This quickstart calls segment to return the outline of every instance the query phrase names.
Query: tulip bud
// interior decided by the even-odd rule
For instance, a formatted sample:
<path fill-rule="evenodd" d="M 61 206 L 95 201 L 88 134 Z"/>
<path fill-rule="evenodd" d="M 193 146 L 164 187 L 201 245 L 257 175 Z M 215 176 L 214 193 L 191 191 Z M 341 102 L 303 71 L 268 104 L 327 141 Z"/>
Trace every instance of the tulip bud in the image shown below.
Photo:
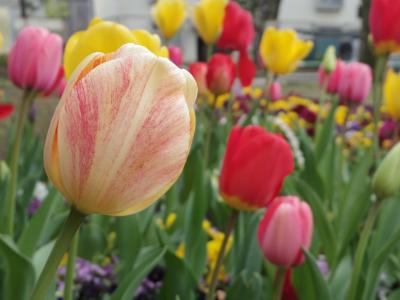
<path fill-rule="evenodd" d="M 389 151 L 381 162 L 373 177 L 372 183 L 373 191 L 377 195 L 379 199 L 382 199 L 393 196 L 400 192 L 400 143 L 398 143 Z"/>
<path fill-rule="evenodd" d="M 208 67 L 207 63 L 203 62 L 196 62 L 191 64 L 190 64 L 188 69 L 189 71 L 195 79 L 197 83 L 198 87 L 198 91 L 200 96 L 205 96 L 208 94 L 208 90 L 206 80 L 206 76 Z"/>
<path fill-rule="evenodd" d="M 328 74 L 329 74 L 335 70 L 336 66 L 336 57 L 335 48 L 334 46 L 330 46 L 326 49 L 322 62 L 322 66 L 324 71 Z"/>
<path fill-rule="evenodd" d="M 217 53 L 212 56 L 209 62 L 206 77 L 207 85 L 209 90 L 216 95 L 224 94 L 230 92 L 236 75 L 236 67 L 231 57 L 231 56 L 223 54 Z"/>
<path fill-rule="evenodd" d="M 268 96 L 270 101 L 276 101 L 282 99 L 282 92 L 280 83 L 276 81 L 275 81 L 271 83 L 268 88 Z"/>
<path fill-rule="evenodd" d="M 195 118 L 193 105 L 197 96 L 197 87 L 194 79 L 187 71 L 180 69 L 167 59 L 157 57 L 144 47 L 126 43 L 117 52 L 107 54 L 93 53 L 78 65 L 67 85 L 51 121 L 44 148 L 44 163 L 46 172 L 49 178 L 71 204 L 82 213 L 87 214 L 96 213 L 115 216 L 131 214 L 143 210 L 161 197 L 172 185 L 180 175 L 189 153 L 194 132 Z"/>
<path fill-rule="evenodd" d="M 9 175 L 10 174 L 10 170 L 6 162 L 2 160 L 1 162 L 0 160 L 0 182 L 4 181 Z"/>
<path fill-rule="evenodd" d="M 182 67 L 183 63 L 183 59 L 182 52 L 180 48 L 176 46 L 170 46 L 168 49 L 169 54 L 169 58 L 174 64 L 180 68 Z"/>
<path fill-rule="evenodd" d="M 248 126 L 243 128 L 237 127 L 233 128 L 229 137 L 222 167 L 220 179 L 220 193 L 228 205 L 238 210 L 251 211 L 265 207 L 279 194 L 284 178 L 294 170 L 294 160 L 290 145 L 279 135 L 267 132 L 264 128 L 257 126 Z"/>
<path fill-rule="evenodd" d="M 295 196 L 277 197 L 268 208 L 264 216 L 259 225 L 258 232 L 258 241 L 263 254 L 270 262 L 278 266 L 291 267 L 301 264 L 304 260 L 304 256 L 302 252 L 302 248 L 308 249 L 311 243 L 313 228 L 313 219 L 312 212 L 307 203 L 303 202 Z"/>

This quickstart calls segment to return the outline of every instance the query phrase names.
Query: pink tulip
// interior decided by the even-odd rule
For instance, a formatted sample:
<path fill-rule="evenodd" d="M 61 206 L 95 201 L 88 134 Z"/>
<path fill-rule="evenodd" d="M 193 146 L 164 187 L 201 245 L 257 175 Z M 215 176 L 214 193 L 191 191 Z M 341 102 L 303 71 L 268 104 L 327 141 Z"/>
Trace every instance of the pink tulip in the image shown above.
<path fill-rule="evenodd" d="M 168 46 L 169 56 L 170 60 L 177 66 L 181 68 L 183 64 L 183 57 L 182 53 L 181 48 L 180 48 L 176 46 L 170 46 L 169 48 Z"/>
<path fill-rule="evenodd" d="M 322 65 L 320 66 L 319 71 L 319 81 L 321 86 L 326 86 L 326 91 L 331 94 L 336 94 L 338 91 L 339 81 L 343 70 L 345 66 L 344 62 L 340 60 L 338 60 L 336 64 L 335 70 L 329 74 L 325 73 L 325 72 Z"/>
<path fill-rule="evenodd" d="M 62 55 L 62 40 L 60 36 L 50 32 L 44 28 L 28 26 L 21 30 L 13 47 L 11 48 L 8 59 L 8 75 L 11 81 L 17 86 L 24 89 L 33 89 L 40 92 L 50 93 L 55 86 L 61 65 Z"/>
<path fill-rule="evenodd" d="M 269 261 L 278 266 L 291 267 L 301 264 L 304 260 L 304 256 L 302 252 L 302 248 L 308 249 L 311 243 L 313 228 L 313 219 L 312 212 L 307 203 L 303 202 L 295 196 L 277 197 L 269 207 L 259 225 L 258 232 L 258 239 L 260 247 L 264 255 Z"/>
<path fill-rule="evenodd" d="M 191 74 L 195 79 L 197 83 L 199 95 L 203 96 L 207 95 L 208 91 L 206 80 L 206 76 L 208 67 L 207 63 L 203 62 L 196 62 L 191 64 L 190 64 L 188 69 Z"/>
<path fill-rule="evenodd" d="M 215 95 L 219 95 L 230 92 L 234 81 L 236 77 L 236 66 L 233 61 L 230 55 L 215 53 L 210 59 L 208 63 L 208 67 L 206 77 L 207 86 L 210 91 Z"/>
<path fill-rule="evenodd" d="M 275 81 L 271 83 L 268 88 L 268 96 L 270 101 L 276 101 L 282 99 L 282 92 L 280 83 L 276 81 Z"/>
<path fill-rule="evenodd" d="M 341 101 L 346 102 L 351 102 L 360 103 L 364 101 L 367 97 L 370 91 L 372 83 L 372 72 L 370 67 L 366 64 L 357 62 L 355 62 L 345 65 L 341 73 L 338 86 L 338 92 L 340 96 Z"/>

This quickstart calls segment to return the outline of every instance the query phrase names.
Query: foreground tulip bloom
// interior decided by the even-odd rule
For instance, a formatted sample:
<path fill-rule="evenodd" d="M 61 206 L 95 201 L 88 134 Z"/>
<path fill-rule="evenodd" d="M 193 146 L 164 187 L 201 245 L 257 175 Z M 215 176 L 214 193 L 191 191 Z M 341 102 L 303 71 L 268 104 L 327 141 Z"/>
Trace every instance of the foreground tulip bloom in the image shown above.
<path fill-rule="evenodd" d="M 11 115 L 14 110 L 14 105 L 12 104 L 6 103 L 8 104 L 0 104 L 0 120 L 6 119 L 7 118 Z"/>
<path fill-rule="evenodd" d="M 208 93 L 206 78 L 208 66 L 207 63 L 203 62 L 197 62 L 190 64 L 188 68 L 189 71 L 195 79 L 197 83 L 199 95 L 202 96 L 206 96 Z"/>
<path fill-rule="evenodd" d="M 177 66 L 181 68 L 183 64 L 183 57 L 182 53 L 181 48 L 180 48 L 176 46 L 170 46 L 169 48 L 168 46 L 169 57 L 172 62 Z"/>
<path fill-rule="evenodd" d="M 222 167 L 220 179 L 220 193 L 227 204 L 239 210 L 250 211 L 265 207 L 279 194 L 283 181 L 294 169 L 294 161 L 292 152 L 289 144 L 279 135 L 267 132 L 264 128 L 257 126 L 248 126 L 243 128 L 237 127 L 233 128 L 229 137 Z"/>
<path fill-rule="evenodd" d="M 349 64 L 344 65 L 339 78 L 338 88 L 338 92 L 340 96 L 341 102 L 351 102 L 360 103 L 364 101 L 367 97 L 371 89 L 372 83 L 372 72 L 370 67 L 366 64 L 357 62 L 354 62 Z"/>
<path fill-rule="evenodd" d="M 313 228 L 313 217 L 312 212 L 308 204 L 293 196 L 279 197 L 275 199 L 269 207 L 259 225 L 258 232 L 258 241 L 263 254 L 270 262 L 278 266 L 291 267 L 301 264 L 304 260 L 304 256 L 302 252 L 302 248 L 308 249 L 311 243 Z"/>
<path fill-rule="evenodd" d="M 210 45 L 214 44 L 219 37 L 221 33 L 224 19 L 225 11 L 225 6 L 228 0 L 201 0 L 193 7 L 193 21 L 197 31 L 201 38 L 206 44 Z"/>
<path fill-rule="evenodd" d="M 206 78 L 207 86 L 210 91 L 215 95 L 219 95 L 230 92 L 236 75 L 236 67 L 231 57 L 231 56 L 223 54 L 218 53 L 213 55 L 208 63 Z"/>
<path fill-rule="evenodd" d="M 262 59 L 267 68 L 276 75 L 283 75 L 291 73 L 296 70 L 300 61 L 304 59 L 309 54 L 313 47 L 313 43 L 310 41 L 304 41 L 298 38 L 296 32 L 292 30 L 278 30 L 272 27 L 269 27 L 264 31 L 259 48 L 259 52 Z"/>
<path fill-rule="evenodd" d="M 386 79 L 384 85 L 384 97 L 383 110 L 396 120 L 400 121 L 400 74 L 390 69 L 387 74 Z"/>
<path fill-rule="evenodd" d="M 59 70 L 60 70 L 62 58 L 62 40 L 60 36 L 50 32 L 44 28 L 28 26 L 22 29 L 18 35 L 15 43 L 11 49 L 8 58 L 8 75 L 10 80 L 17 86 L 24 89 L 34 90 L 38 92 L 51 93 L 57 83 Z"/>
<path fill-rule="evenodd" d="M 372 0 L 371 5 L 369 19 L 369 26 L 371 31 L 372 39 L 377 54 L 386 54 L 400 51 L 400 1 L 382 0 Z"/>
<path fill-rule="evenodd" d="M 189 73 L 177 67 L 167 59 L 159 58 L 141 46 L 126 44 L 113 54 L 95 53 L 86 58 L 77 68 L 67 86 L 53 117 L 46 140 L 44 158 L 46 172 L 53 183 L 76 209 L 84 214 L 127 215 L 143 210 L 163 195 L 175 181 L 181 172 L 189 152 L 194 131 L 195 118 L 193 108 L 197 93 L 196 83 Z"/>
<path fill-rule="evenodd" d="M 151 11 L 153 19 L 159 29 L 161 33 L 166 39 L 170 39 L 178 32 L 186 18 L 186 2 L 183 0 L 157 0 L 156 4 L 153 5 Z"/>
<path fill-rule="evenodd" d="M 162 47 L 160 39 L 157 35 L 153 35 L 144 30 L 136 30 L 132 31 L 120 24 L 109 21 L 105 21 L 99 18 L 94 18 L 91 22 L 86 30 L 77 32 L 70 37 L 65 46 L 64 61 L 64 67 L 66 78 L 69 79 L 77 66 L 85 57 L 95 52 L 111 53 L 115 51 L 123 45 L 127 43 L 134 43 L 144 46 L 157 55 L 164 57 L 168 57 L 168 51 L 166 47 Z"/>

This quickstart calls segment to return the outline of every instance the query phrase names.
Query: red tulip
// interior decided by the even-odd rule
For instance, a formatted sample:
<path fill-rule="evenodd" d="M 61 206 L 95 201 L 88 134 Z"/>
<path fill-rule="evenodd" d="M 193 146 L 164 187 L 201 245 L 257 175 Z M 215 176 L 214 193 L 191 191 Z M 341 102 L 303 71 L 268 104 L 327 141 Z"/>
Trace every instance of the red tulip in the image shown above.
<path fill-rule="evenodd" d="M 370 11 L 369 20 L 370 29 L 376 52 L 380 54 L 395 52 L 400 52 L 400 2 L 391 0 L 372 0 Z"/>
<path fill-rule="evenodd" d="M 180 68 L 182 67 L 183 63 L 183 57 L 182 53 L 181 48 L 180 48 L 176 46 L 170 46 L 169 48 L 168 46 L 169 56 L 170 60 L 177 66 Z"/>
<path fill-rule="evenodd" d="M 338 88 L 338 92 L 340 96 L 341 101 L 348 102 L 348 101 L 353 102 L 359 103 L 364 101 L 367 97 L 370 91 L 372 83 L 372 72 L 370 67 L 366 64 L 357 62 L 353 62 L 344 66 L 339 78 Z"/>
<path fill-rule="evenodd" d="M 225 14 L 223 28 L 221 35 L 217 43 L 218 48 L 233 50 L 247 50 L 251 44 L 254 38 L 255 34 L 253 23 L 253 19 L 251 13 L 243 9 L 237 2 L 231 1 L 225 6 Z"/>
<path fill-rule="evenodd" d="M 7 117 L 11 115 L 14 109 L 14 105 L 9 103 L 5 104 L 0 104 L 0 120 L 6 119 Z"/>
<path fill-rule="evenodd" d="M 8 74 L 11 81 L 17 86 L 24 89 L 32 89 L 49 94 L 55 86 L 61 65 L 62 53 L 62 40 L 60 36 L 50 32 L 44 28 L 28 26 L 21 30 L 14 45 L 11 49 L 8 58 Z"/>
<path fill-rule="evenodd" d="M 195 79 L 198 87 L 198 92 L 200 96 L 206 96 L 208 92 L 206 78 L 208 66 L 207 63 L 203 62 L 197 62 L 190 64 L 188 69 L 189 71 Z"/>
<path fill-rule="evenodd" d="M 285 273 L 284 285 L 283 287 L 281 300 L 299 300 L 295 289 L 292 284 L 292 269 L 288 269 Z"/>
<path fill-rule="evenodd" d="M 223 54 L 217 53 L 213 55 L 208 63 L 208 67 L 206 77 L 207 86 L 210 91 L 216 95 L 218 95 L 230 92 L 232 86 L 236 75 L 236 67 L 231 57 L 231 56 Z"/>
<path fill-rule="evenodd" d="M 251 85 L 252 81 L 256 74 L 256 68 L 254 63 L 248 54 L 247 51 L 255 36 L 255 32 L 251 13 L 241 7 L 238 3 L 231 1 L 225 6 L 225 14 L 223 28 L 221 35 L 217 43 L 217 46 L 222 49 L 232 50 L 236 50 L 240 51 L 238 66 L 239 79 L 243 87 Z"/>
<path fill-rule="evenodd" d="M 272 263 L 279 266 L 290 267 L 301 264 L 304 260 L 304 256 L 302 252 L 302 248 L 308 249 L 311 243 L 313 228 L 313 219 L 312 212 L 307 203 L 303 202 L 295 196 L 288 196 L 286 197 L 279 197 L 275 199 L 269 207 L 259 225 L 258 232 L 258 239 L 260 247 L 265 257 Z"/>
<path fill-rule="evenodd" d="M 327 74 L 324 70 L 322 65 L 320 66 L 319 71 L 319 81 L 321 85 L 322 86 L 326 85 L 326 90 L 328 93 L 335 94 L 338 92 L 339 80 L 343 71 L 345 64 L 342 60 L 338 60 L 335 67 L 334 71 L 329 74 Z"/>
<path fill-rule="evenodd" d="M 251 211 L 260 208 L 265 207 L 279 194 L 284 178 L 292 172 L 294 168 L 294 161 L 292 152 L 289 144 L 279 135 L 267 132 L 265 129 L 259 126 L 248 126 L 243 128 L 237 127 L 233 128 L 229 137 L 221 172 L 220 181 L 220 192 L 226 203 L 235 208 L 241 210 Z"/>

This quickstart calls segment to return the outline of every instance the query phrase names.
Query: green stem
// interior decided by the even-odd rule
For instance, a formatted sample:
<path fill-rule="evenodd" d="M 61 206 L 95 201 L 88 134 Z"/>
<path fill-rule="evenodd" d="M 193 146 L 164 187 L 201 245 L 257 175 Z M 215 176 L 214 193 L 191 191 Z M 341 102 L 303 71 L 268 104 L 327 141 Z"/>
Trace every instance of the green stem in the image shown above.
<path fill-rule="evenodd" d="M 209 45 L 207 45 L 207 49 L 206 56 L 207 61 L 209 61 L 213 53 L 213 45 L 211 44 Z"/>
<path fill-rule="evenodd" d="M 386 55 L 380 55 L 377 59 L 374 71 L 373 97 L 374 121 L 375 134 L 374 139 L 374 148 L 373 146 L 375 156 L 376 164 L 378 164 L 380 158 L 379 139 L 379 133 L 380 111 L 383 94 L 382 91 L 383 91 L 382 87 L 384 79 L 386 67 L 386 63 L 388 58 Z"/>
<path fill-rule="evenodd" d="M 16 194 L 18 178 L 18 172 L 21 141 L 22 139 L 25 122 L 27 114 L 37 93 L 36 91 L 26 90 L 23 96 L 17 119 L 17 125 L 14 139 L 13 144 L 11 151 L 10 166 L 11 173 L 10 180 L 7 193 L 6 210 L 7 212 L 5 218 L 6 229 L 5 231 L 7 235 L 13 236 L 14 232 L 14 223 L 16 200 Z"/>
<path fill-rule="evenodd" d="M 273 295 L 272 300 L 281 300 L 284 283 L 286 269 L 282 267 L 277 267 L 274 283 Z"/>
<path fill-rule="evenodd" d="M 369 239 L 373 229 L 375 221 L 379 211 L 379 202 L 377 201 L 373 203 L 373 204 L 370 210 L 363 230 L 361 233 L 360 239 L 357 246 L 351 279 L 350 288 L 348 294 L 347 300 L 357 300 L 357 292 L 360 279 L 361 275 L 361 272 L 365 254 Z"/>
<path fill-rule="evenodd" d="M 228 223 L 224 233 L 224 238 L 220 247 L 218 255 L 216 264 L 212 274 L 210 286 L 207 296 L 207 300 L 214 300 L 214 296 L 217 284 L 218 276 L 221 265 L 222 265 L 225 254 L 226 247 L 230 236 L 233 229 L 237 221 L 239 215 L 239 211 L 234 209 L 232 211 L 228 221 Z"/>
<path fill-rule="evenodd" d="M 84 218 L 87 216 L 76 210 L 74 207 L 72 207 L 69 215 L 55 244 L 43 270 L 42 271 L 38 280 L 31 298 L 31 300 L 44 300 L 49 288 L 49 285 L 53 282 L 56 271 L 63 256 L 70 246 L 73 238 L 75 234 L 84 220 Z"/>
<path fill-rule="evenodd" d="M 68 258 L 66 274 L 64 293 L 64 300 L 72 300 L 73 298 L 74 277 L 75 275 L 75 264 L 76 260 L 77 252 L 79 237 L 79 230 L 78 230 L 75 235 L 75 236 L 72 241 L 71 247 L 68 254 Z"/>

